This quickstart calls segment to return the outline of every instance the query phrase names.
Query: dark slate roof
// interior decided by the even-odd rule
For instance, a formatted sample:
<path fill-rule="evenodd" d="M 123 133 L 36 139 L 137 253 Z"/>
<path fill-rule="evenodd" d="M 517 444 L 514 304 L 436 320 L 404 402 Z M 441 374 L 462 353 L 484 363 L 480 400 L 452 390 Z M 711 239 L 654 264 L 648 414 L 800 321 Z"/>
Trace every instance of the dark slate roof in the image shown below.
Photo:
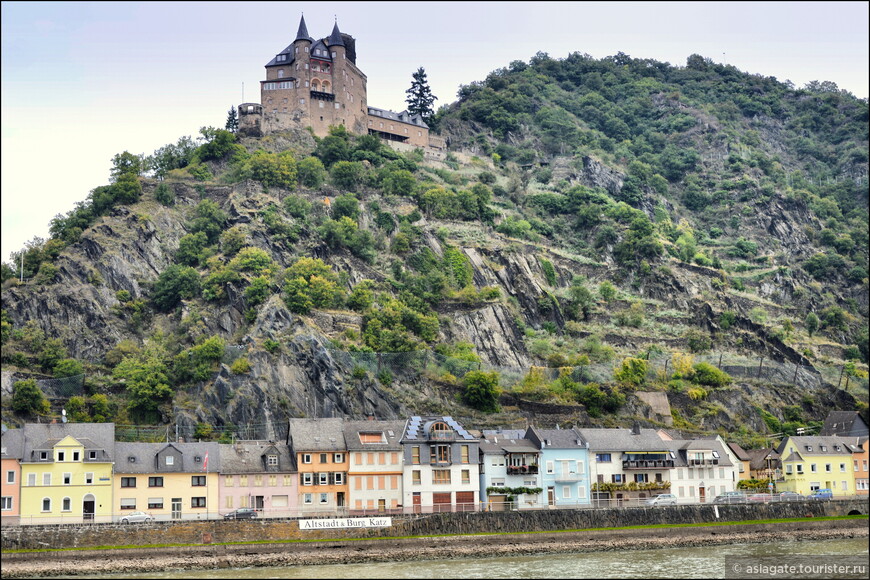
<path fill-rule="evenodd" d="M 805 453 L 809 455 L 835 455 L 850 454 L 859 450 L 844 437 L 840 436 L 820 436 L 793 436 L 785 438 L 780 444 L 776 451 L 781 455 L 787 451 L 787 445 L 790 441 L 794 446 L 794 451 L 798 453 Z M 808 445 L 811 449 L 807 449 Z"/>
<path fill-rule="evenodd" d="M 639 429 L 639 434 L 633 434 L 631 429 L 623 428 L 580 428 L 578 430 L 582 437 L 589 442 L 589 447 L 591 452 L 608 451 L 630 452 L 635 451 L 665 451 L 669 448 L 655 429 Z"/>
<path fill-rule="evenodd" d="M 115 446 L 115 473 L 136 474 L 164 473 L 166 469 L 157 469 L 155 458 L 158 453 L 170 445 L 182 453 L 182 463 L 181 468 L 172 472 L 191 473 L 207 472 L 212 473 L 221 471 L 220 445 L 214 442 L 188 443 L 173 442 L 169 443 L 117 442 Z M 209 464 L 205 465 L 205 458 L 207 452 Z"/>
<path fill-rule="evenodd" d="M 722 444 L 718 441 L 714 439 L 704 438 L 689 440 L 674 440 L 673 443 L 679 444 L 678 450 L 682 451 L 681 455 L 688 458 L 687 452 L 691 451 L 708 450 L 717 452 L 719 456 L 718 461 L 718 466 L 729 467 L 733 465 L 728 454 Z"/>
<path fill-rule="evenodd" d="M 333 30 L 328 40 L 328 46 L 340 46 L 344 47 L 345 45 L 338 27 L 337 21 L 334 26 Z"/>
<path fill-rule="evenodd" d="M 401 420 L 393 420 L 379 421 L 368 420 L 364 421 L 345 421 L 343 430 L 346 447 L 348 451 L 396 451 L 401 450 L 401 439 L 405 422 Z M 359 436 L 360 432 L 368 432 L 372 433 L 379 432 L 383 434 L 383 443 L 362 443 Z"/>
<path fill-rule="evenodd" d="M 238 442 L 231 444 L 220 444 L 221 474 L 240 474 L 272 472 L 293 472 L 295 464 L 292 460 L 289 446 L 284 443 L 265 441 L 250 441 L 246 442 Z M 263 457 L 274 453 L 278 454 L 278 464 L 277 469 L 266 469 Z"/>
<path fill-rule="evenodd" d="M 104 452 L 98 456 L 100 461 L 112 461 L 114 457 L 114 442 L 115 427 L 114 423 L 53 423 L 49 424 L 35 423 L 28 423 L 23 426 L 23 446 L 22 461 L 33 461 L 32 453 L 37 450 L 49 450 L 59 441 L 67 436 L 71 436 L 80 442 L 86 450 L 98 450 Z"/>
<path fill-rule="evenodd" d="M 368 114 L 374 116 L 408 124 L 416 125 L 428 129 L 428 125 L 424 121 L 422 117 L 418 114 L 414 115 L 410 114 L 407 110 L 399 113 L 370 106 L 368 108 Z"/>
<path fill-rule="evenodd" d="M 776 451 L 772 449 L 752 449 L 746 450 L 750 463 L 750 469 L 757 471 L 767 469 L 768 465 L 767 459 L 770 457 L 772 466 L 776 466 L 776 461 L 780 459 L 780 454 Z"/>
<path fill-rule="evenodd" d="M 296 41 L 302 40 L 306 40 L 311 42 L 312 40 L 308 33 L 306 24 L 304 19 L 304 15 L 302 15 L 299 26 L 296 38 Z"/>
<path fill-rule="evenodd" d="M 538 453 L 540 450 L 534 442 L 525 438 L 526 430 L 485 430 L 483 433 L 484 437 L 480 442 L 480 450 L 486 453 Z"/>
<path fill-rule="evenodd" d="M 23 456 L 23 445 L 24 437 L 22 429 L 9 429 L 2 434 L 2 444 L 0 444 L 0 458 L 5 459 L 16 459 L 21 460 Z"/>
<path fill-rule="evenodd" d="M 819 435 L 826 436 L 838 435 L 859 436 L 864 436 L 868 435 L 868 427 L 857 411 L 831 411 L 827 416 Z"/>
<path fill-rule="evenodd" d="M 740 446 L 735 443 L 728 443 L 728 446 L 735 455 L 740 461 L 746 461 L 750 460 L 750 458 L 746 451 Z"/>
<path fill-rule="evenodd" d="M 343 433 L 343 418 L 320 418 L 312 419 L 294 418 L 289 420 L 289 439 L 292 453 L 315 451 L 346 451 L 346 446 Z"/>
<path fill-rule="evenodd" d="M 576 429 L 542 429 L 530 427 L 527 432 L 530 436 L 529 438 L 536 446 L 540 444 L 540 450 L 552 448 L 567 449 L 587 448 L 586 441 L 588 440 Z"/>
<path fill-rule="evenodd" d="M 278 65 L 287 65 L 292 64 L 295 60 L 295 55 L 294 46 L 291 44 L 282 51 L 280 52 L 274 57 L 265 65 L 266 67 Z M 286 55 L 286 60 L 279 62 L 277 57 L 280 55 Z"/>
<path fill-rule="evenodd" d="M 412 416 L 404 424 L 402 439 L 402 443 L 424 443 L 429 442 L 428 433 L 431 426 L 434 422 L 438 421 L 446 423 L 452 429 L 458 440 L 463 440 L 476 441 L 475 437 L 468 432 L 462 425 L 449 416 Z"/>

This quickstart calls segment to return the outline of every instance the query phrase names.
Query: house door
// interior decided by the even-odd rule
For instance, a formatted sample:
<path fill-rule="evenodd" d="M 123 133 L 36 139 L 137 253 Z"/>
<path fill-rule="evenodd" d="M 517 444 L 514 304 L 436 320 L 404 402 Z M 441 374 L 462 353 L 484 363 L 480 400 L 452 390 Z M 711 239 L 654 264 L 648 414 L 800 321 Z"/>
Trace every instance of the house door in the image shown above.
<path fill-rule="evenodd" d="M 421 513 L 421 496 L 420 492 L 414 492 L 412 498 L 412 503 L 413 513 Z"/>
<path fill-rule="evenodd" d="M 555 505 L 555 491 L 554 487 L 548 487 L 547 491 L 548 501 L 548 505 L 552 506 Z"/>
<path fill-rule="evenodd" d="M 83 500 L 83 521 L 88 522 L 94 520 L 95 506 L 95 497 L 91 494 L 87 494 Z"/>
<path fill-rule="evenodd" d="M 254 496 L 253 501 L 254 499 L 254 509 L 261 511 L 264 509 L 264 496 Z"/>
<path fill-rule="evenodd" d="M 386 500 L 384 499 L 378 499 L 378 513 L 382 513 L 386 511 Z"/>
<path fill-rule="evenodd" d="M 701 503 L 705 503 L 705 494 L 706 488 L 704 487 L 699 487 L 699 502 Z"/>
<path fill-rule="evenodd" d="M 182 498 L 172 498 L 171 503 L 171 518 L 174 520 L 181 519 L 182 503 Z"/>

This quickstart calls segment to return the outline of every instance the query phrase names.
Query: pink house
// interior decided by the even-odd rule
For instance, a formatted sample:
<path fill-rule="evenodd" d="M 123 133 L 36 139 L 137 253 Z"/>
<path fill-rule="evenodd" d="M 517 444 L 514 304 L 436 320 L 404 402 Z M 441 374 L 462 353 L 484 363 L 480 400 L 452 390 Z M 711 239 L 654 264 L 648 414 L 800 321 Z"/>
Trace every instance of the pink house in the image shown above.
<path fill-rule="evenodd" d="M 20 504 L 21 472 L 20 461 L 23 451 L 23 432 L 19 429 L 10 429 L 2 433 L 2 453 L 0 453 L 0 471 L 2 471 L 2 490 L 0 494 L 2 501 L 0 505 L 0 525 L 18 525 L 20 517 Z"/>
<path fill-rule="evenodd" d="M 255 508 L 261 517 L 286 517 L 298 515 L 298 486 L 296 473 L 287 444 L 264 441 L 239 441 L 234 444 L 220 444 L 221 469 L 219 477 L 219 513 L 225 515 L 239 508 Z"/>

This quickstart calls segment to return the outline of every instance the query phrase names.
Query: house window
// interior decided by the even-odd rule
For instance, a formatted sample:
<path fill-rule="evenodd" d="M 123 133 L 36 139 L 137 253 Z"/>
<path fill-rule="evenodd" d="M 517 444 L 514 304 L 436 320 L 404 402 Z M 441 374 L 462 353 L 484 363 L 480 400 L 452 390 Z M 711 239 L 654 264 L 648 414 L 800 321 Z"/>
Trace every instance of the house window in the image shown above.
<path fill-rule="evenodd" d="M 302 454 L 302 463 L 306 464 L 310 464 L 312 461 L 311 454 L 310 454 L 304 453 L 306 454 Z"/>
<path fill-rule="evenodd" d="M 5 511 L 12 510 L 13 506 L 12 497 L 3 496 L 0 500 L 0 510 Z"/>
<path fill-rule="evenodd" d="M 798 474 L 802 474 L 803 472 L 803 466 L 802 464 L 798 464 L 796 467 L 796 473 Z"/>
<path fill-rule="evenodd" d="M 232 487 L 234 486 L 235 476 L 231 475 L 225 475 L 225 484 L 224 482 L 225 487 Z"/>
<path fill-rule="evenodd" d="M 65 512 L 70 512 L 71 510 L 71 500 L 69 497 L 65 497 L 62 501 L 62 511 Z"/>
<path fill-rule="evenodd" d="M 832 465 L 830 464 L 826 464 L 825 469 L 826 472 L 831 472 L 832 470 Z"/>
<path fill-rule="evenodd" d="M 430 462 L 434 464 L 449 464 L 451 460 L 451 449 L 449 445 L 435 445 L 430 448 Z"/>
<path fill-rule="evenodd" d="M 413 470 L 412 473 L 412 484 L 415 485 L 421 485 L 421 471 L 419 470 Z"/>
<path fill-rule="evenodd" d="M 308 486 L 313 485 L 313 474 L 311 473 L 303 473 L 302 476 L 302 484 Z"/>
<path fill-rule="evenodd" d="M 191 508 L 206 508 L 206 497 L 191 497 Z"/>
<path fill-rule="evenodd" d="M 612 477 L 612 482 L 615 483 L 623 483 L 625 482 L 625 478 L 623 474 L 613 474 Z"/>
<path fill-rule="evenodd" d="M 634 481 L 638 483 L 646 483 L 649 481 L 648 474 L 644 473 L 637 473 L 639 474 L 634 474 Z"/>
<path fill-rule="evenodd" d="M 811 472 L 815 473 L 817 471 L 816 464 L 811 464 Z"/>
<path fill-rule="evenodd" d="M 42 512 L 51 512 L 51 499 L 49 498 L 43 498 L 42 503 Z"/>
<path fill-rule="evenodd" d="M 151 487 L 163 487 L 164 483 L 163 481 L 163 477 L 149 477 L 148 480 L 148 486 Z"/>
<path fill-rule="evenodd" d="M 465 484 L 469 484 L 470 482 L 470 470 L 466 469 L 462 469 L 464 470 L 461 470 L 461 475 L 462 483 Z"/>
<path fill-rule="evenodd" d="M 338 485 L 342 485 L 345 483 L 344 478 L 344 473 L 342 472 L 337 472 L 335 473 L 334 474 L 334 484 Z"/>
<path fill-rule="evenodd" d="M 278 464 L 278 456 L 276 455 L 268 455 L 267 458 L 267 464 L 270 466 L 277 466 Z"/>
<path fill-rule="evenodd" d="M 136 488 L 136 477 L 121 477 L 121 488 Z"/>
<path fill-rule="evenodd" d="M 51 484 L 51 473 L 44 473 L 43 476 L 43 485 L 46 486 L 50 486 Z"/>
<path fill-rule="evenodd" d="M 36 486 L 36 474 L 34 473 L 30 473 L 32 474 L 28 474 L 28 486 Z"/>
<path fill-rule="evenodd" d="M 96 460 L 97 458 L 97 452 L 95 451 L 89 451 L 89 459 L 92 460 Z"/>
<path fill-rule="evenodd" d="M 461 455 L 461 462 L 464 463 L 469 463 L 469 446 L 467 445 L 462 445 L 461 447 L 460 445 Z"/>
<path fill-rule="evenodd" d="M 64 473 L 63 476 L 63 484 L 66 485 L 70 485 L 71 483 L 71 473 Z"/>
<path fill-rule="evenodd" d="M 233 507 L 233 496 L 225 496 L 225 508 L 230 509 L 234 508 Z"/>
<path fill-rule="evenodd" d="M 194 486 L 205 486 L 206 484 L 206 476 L 192 476 L 191 479 L 191 485 Z"/>
<path fill-rule="evenodd" d="M 303 500 L 304 504 L 312 504 L 313 500 L 313 494 L 309 493 L 305 493 L 304 496 Z"/>
<path fill-rule="evenodd" d="M 284 76 L 284 71 L 283 69 L 279 69 L 278 72 L 278 78 L 283 78 Z"/>
<path fill-rule="evenodd" d="M 275 475 L 270 475 L 269 478 L 269 484 L 272 488 L 277 486 L 277 476 Z"/>
<path fill-rule="evenodd" d="M 549 474 L 553 474 L 554 472 L 554 462 L 552 461 L 547 461 L 546 464 L 546 473 Z"/>
<path fill-rule="evenodd" d="M 148 509 L 163 509 L 164 505 L 163 498 L 149 498 L 147 503 Z"/>
<path fill-rule="evenodd" d="M 596 461 L 599 462 L 611 462 L 611 454 L 607 453 L 599 453 L 601 454 L 596 454 Z"/>
<path fill-rule="evenodd" d="M 120 510 L 136 510 L 136 498 L 120 498 Z"/>
<path fill-rule="evenodd" d="M 434 469 L 432 472 L 432 478 L 433 484 L 451 484 L 451 473 L 449 469 Z"/>
<path fill-rule="evenodd" d="M 787 474 L 791 475 L 793 471 L 793 467 L 791 464 L 787 464 L 786 467 L 786 474 Z"/>
<path fill-rule="evenodd" d="M 571 497 L 571 487 L 569 486 L 563 486 L 563 490 L 562 497 L 565 499 L 570 499 Z"/>
<path fill-rule="evenodd" d="M 328 502 L 328 494 L 326 493 L 321 493 L 319 497 L 320 497 L 319 502 L 321 504 L 327 504 Z"/>
<path fill-rule="evenodd" d="M 6 482 L 8 484 L 14 484 L 15 482 L 15 471 L 7 471 Z M 856 462 L 856 472 L 857 470 L 857 460 Z"/>
<path fill-rule="evenodd" d="M 246 475 L 240 475 L 240 486 L 244 487 L 248 485 L 248 476 Z"/>
<path fill-rule="evenodd" d="M 322 473 L 318 473 L 318 484 L 321 485 L 328 485 L 328 476 L 329 474 L 325 472 L 320 472 Z"/>
<path fill-rule="evenodd" d="M 63 451 L 59 451 L 57 454 L 57 460 L 58 462 L 62 462 L 65 461 L 65 452 Z"/>
<path fill-rule="evenodd" d="M 290 486 L 291 484 L 291 476 L 289 475 L 283 475 L 283 486 Z"/>
<path fill-rule="evenodd" d="M 324 453 L 321 453 L 320 456 L 320 463 L 323 464 L 327 464 L 328 462 L 328 454 Z"/>
<path fill-rule="evenodd" d="M 254 486 L 261 487 L 263 482 L 262 475 L 255 475 L 254 484 Z"/>
<path fill-rule="evenodd" d="M 46 451 L 41 451 L 40 454 L 40 460 L 43 461 L 47 461 L 48 459 L 48 452 Z"/>
<path fill-rule="evenodd" d="M 336 463 L 343 463 L 344 459 L 343 458 L 343 454 L 341 453 L 335 453 L 333 457 L 333 462 Z"/>
<path fill-rule="evenodd" d="M 80 452 L 78 451 L 74 451 L 73 454 L 73 459 L 71 459 L 75 462 L 78 462 L 80 459 Z"/>
<path fill-rule="evenodd" d="M 166 456 L 165 459 L 165 465 L 170 466 L 174 465 L 174 456 Z"/>

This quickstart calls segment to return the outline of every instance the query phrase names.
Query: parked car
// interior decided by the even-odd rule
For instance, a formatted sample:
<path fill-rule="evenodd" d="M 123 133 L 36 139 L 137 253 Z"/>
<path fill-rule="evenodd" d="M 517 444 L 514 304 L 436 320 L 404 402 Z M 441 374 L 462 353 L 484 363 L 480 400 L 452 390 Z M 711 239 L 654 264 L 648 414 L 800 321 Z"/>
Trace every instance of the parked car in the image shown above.
<path fill-rule="evenodd" d="M 746 496 L 743 492 L 736 491 L 726 492 L 715 497 L 713 501 L 714 504 L 740 504 L 748 502 Z"/>
<path fill-rule="evenodd" d="M 659 494 L 646 500 L 644 504 L 653 506 L 662 505 L 677 505 L 677 499 L 675 495 L 671 494 Z"/>
<path fill-rule="evenodd" d="M 152 515 L 143 511 L 135 511 L 120 517 L 120 523 L 124 524 L 137 523 L 149 523 L 154 520 Z"/>
<path fill-rule="evenodd" d="M 758 493 L 747 496 L 748 502 L 753 503 L 768 503 L 774 500 L 774 496 L 769 493 Z"/>
<path fill-rule="evenodd" d="M 828 500 L 833 499 L 833 493 L 831 489 L 827 488 L 821 488 L 813 491 L 809 497 L 814 500 Z"/>
<path fill-rule="evenodd" d="M 790 491 L 785 491 L 780 493 L 778 497 L 778 501 L 800 501 L 805 499 L 803 495 L 799 493 Z"/>
<path fill-rule="evenodd" d="M 240 508 L 226 514 L 224 516 L 225 519 L 256 519 L 258 515 L 256 510 L 249 508 Z"/>

